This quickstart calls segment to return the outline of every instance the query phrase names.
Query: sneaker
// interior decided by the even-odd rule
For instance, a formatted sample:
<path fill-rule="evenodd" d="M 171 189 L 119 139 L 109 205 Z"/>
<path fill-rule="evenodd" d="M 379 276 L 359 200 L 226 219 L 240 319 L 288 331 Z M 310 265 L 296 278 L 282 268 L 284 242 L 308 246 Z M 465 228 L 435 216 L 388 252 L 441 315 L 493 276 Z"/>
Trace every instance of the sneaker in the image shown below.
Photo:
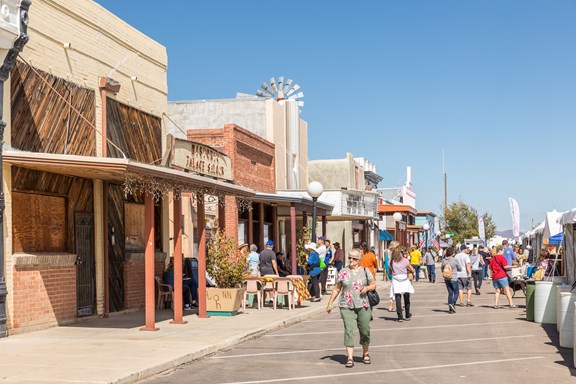
<path fill-rule="evenodd" d="M 455 306 L 453 304 L 449 304 L 449 313 L 456 313 Z"/>
<path fill-rule="evenodd" d="M 475 295 L 476 293 L 476 295 L 480 295 L 480 292 L 477 288 L 476 291 Z"/>
<path fill-rule="evenodd" d="M 518 308 L 518 306 L 513 304 L 509 306 L 510 309 L 514 309 Z"/>
<path fill-rule="evenodd" d="M 405 319 L 400 318 L 396 321 L 401 322 L 405 321 L 403 320 Z"/>
<path fill-rule="evenodd" d="M 190 311 L 194 309 L 192 306 L 192 305 L 187 304 L 184 306 L 184 310 L 186 311 Z"/>
<path fill-rule="evenodd" d="M 497 305 L 494 305 L 493 307 L 494 309 L 498 309 L 501 308 Z"/>

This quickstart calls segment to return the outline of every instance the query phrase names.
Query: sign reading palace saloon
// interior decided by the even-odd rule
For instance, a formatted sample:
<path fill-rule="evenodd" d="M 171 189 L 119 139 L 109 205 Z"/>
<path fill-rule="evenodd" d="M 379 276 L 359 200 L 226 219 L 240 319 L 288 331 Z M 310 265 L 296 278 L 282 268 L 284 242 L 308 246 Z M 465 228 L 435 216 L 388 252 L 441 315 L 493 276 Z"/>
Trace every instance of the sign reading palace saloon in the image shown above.
<path fill-rule="evenodd" d="M 178 167 L 201 175 L 213 177 L 232 181 L 232 171 L 230 158 L 224 154 L 208 146 L 193 142 L 168 136 L 168 144 L 171 154 L 171 158 L 170 165 Z"/>

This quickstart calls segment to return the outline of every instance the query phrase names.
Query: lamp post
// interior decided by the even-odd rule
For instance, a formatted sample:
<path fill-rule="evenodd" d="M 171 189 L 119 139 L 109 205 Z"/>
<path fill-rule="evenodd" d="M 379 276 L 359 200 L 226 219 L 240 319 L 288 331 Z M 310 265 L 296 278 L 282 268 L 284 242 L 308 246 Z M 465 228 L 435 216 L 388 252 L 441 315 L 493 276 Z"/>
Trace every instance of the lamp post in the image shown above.
<path fill-rule="evenodd" d="M 313 201 L 312 212 L 313 219 L 312 217 L 312 226 L 311 241 L 315 243 L 316 241 L 316 205 L 318 197 L 322 195 L 323 191 L 323 187 L 321 183 L 316 181 L 313 181 L 308 184 L 307 188 L 307 192 Z"/>
<path fill-rule="evenodd" d="M 428 246 L 428 232 L 430 228 L 430 225 L 427 223 L 426 222 L 423 226 L 423 228 L 425 232 L 425 247 L 427 250 Z"/>
<path fill-rule="evenodd" d="M 3 64 L 0 68 L 0 184 L 0 227 L 0 339 L 7 336 L 6 324 L 7 320 L 6 313 L 6 304 L 7 288 L 5 280 L 4 262 L 5 264 L 4 247 L 3 216 L 5 205 L 3 186 L 2 161 L 2 150 L 4 131 L 6 124 L 2 119 L 3 110 L 4 83 L 8 78 L 10 73 L 16 61 L 18 55 L 22 50 L 29 38 L 27 34 L 28 16 L 28 10 L 31 4 L 31 0 L 5 0 L 0 3 L 0 60 Z"/>
<path fill-rule="evenodd" d="M 399 237 L 398 234 L 398 224 L 402 219 L 402 214 L 398 212 L 397 212 L 392 215 L 395 225 L 395 239 L 397 242 Z"/>

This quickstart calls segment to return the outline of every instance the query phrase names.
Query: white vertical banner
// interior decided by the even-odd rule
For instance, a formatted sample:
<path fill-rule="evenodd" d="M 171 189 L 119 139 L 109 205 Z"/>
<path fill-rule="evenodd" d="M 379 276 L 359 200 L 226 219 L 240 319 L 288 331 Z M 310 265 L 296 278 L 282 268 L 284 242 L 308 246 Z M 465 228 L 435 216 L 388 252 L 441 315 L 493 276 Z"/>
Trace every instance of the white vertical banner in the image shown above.
<path fill-rule="evenodd" d="M 512 218 L 512 226 L 513 236 L 517 238 L 520 234 L 520 216 L 519 207 L 517 201 L 513 198 L 509 198 L 510 209 Z"/>
<path fill-rule="evenodd" d="M 485 228 L 484 221 L 482 216 L 478 216 L 478 235 L 481 240 L 485 243 L 486 243 L 485 234 Z"/>

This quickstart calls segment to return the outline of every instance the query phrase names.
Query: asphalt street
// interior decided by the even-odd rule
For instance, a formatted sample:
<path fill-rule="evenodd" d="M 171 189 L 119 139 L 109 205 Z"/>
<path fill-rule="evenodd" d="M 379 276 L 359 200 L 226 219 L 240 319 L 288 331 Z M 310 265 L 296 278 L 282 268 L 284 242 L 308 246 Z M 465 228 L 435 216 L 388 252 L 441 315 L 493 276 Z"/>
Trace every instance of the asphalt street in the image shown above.
<path fill-rule="evenodd" d="M 457 314 L 447 314 L 447 292 L 443 282 L 434 284 L 422 281 L 415 284 L 416 293 L 412 295 L 412 321 L 396 323 L 396 313 L 387 311 L 387 300 L 383 300 L 374 311 L 374 319 L 371 325 L 371 350 L 372 364 L 366 365 L 361 362 L 361 349 L 357 347 L 354 368 L 344 367 L 346 360 L 343 344 L 343 325 L 337 309 L 330 315 L 324 313 L 313 318 L 245 342 L 229 349 L 173 369 L 143 381 L 143 383 L 181 383 L 199 380 L 203 383 L 301 383 L 313 381 L 324 383 L 348 383 L 352 380 L 362 380 L 363 384 L 388 382 L 393 383 L 513 383 L 576 382 L 576 372 L 572 364 L 572 350 L 560 348 L 555 325 L 540 325 L 525 320 L 524 296 L 519 292 L 514 300 L 519 309 L 493 308 L 493 290 L 488 281 L 482 288 L 482 294 L 473 296 L 474 307 L 457 307 Z"/>

